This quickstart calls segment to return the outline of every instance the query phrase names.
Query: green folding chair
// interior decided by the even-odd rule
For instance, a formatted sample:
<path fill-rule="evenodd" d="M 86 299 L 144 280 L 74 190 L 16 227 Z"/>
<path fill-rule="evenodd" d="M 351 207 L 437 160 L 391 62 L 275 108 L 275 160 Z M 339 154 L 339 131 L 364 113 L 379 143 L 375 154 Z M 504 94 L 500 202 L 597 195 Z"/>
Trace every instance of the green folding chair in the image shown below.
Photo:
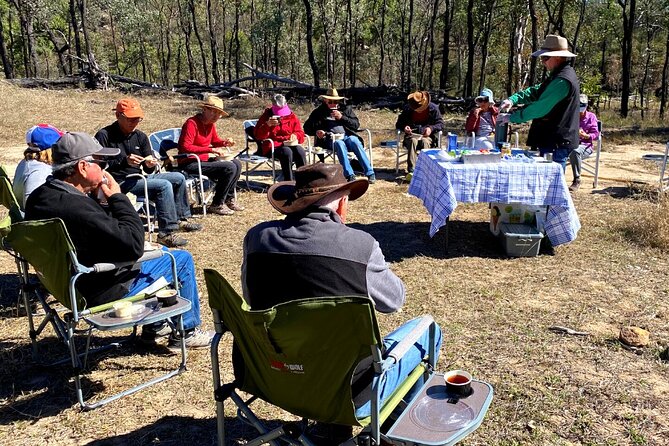
<path fill-rule="evenodd" d="M 115 317 L 113 306 L 116 301 L 93 307 L 88 306 L 85 298 L 76 289 L 77 280 L 84 275 L 111 271 L 134 264 L 130 262 L 124 264 L 102 263 L 86 266 L 79 263 L 75 249 L 64 224 L 60 218 L 20 222 L 12 225 L 7 240 L 20 256 L 34 268 L 43 286 L 58 302 L 69 310 L 62 318 L 55 310 L 48 313 L 63 328 L 60 334 L 69 351 L 69 359 L 60 362 L 70 361 L 73 367 L 78 402 L 83 410 L 93 409 L 179 374 L 186 370 L 186 353 L 182 314 L 191 309 L 190 302 L 180 297 L 175 305 L 163 308 L 152 295 L 140 294 L 122 299 L 133 302 L 134 312 L 133 316 L 126 318 Z M 92 334 L 94 329 L 105 331 L 132 328 L 132 333 L 126 340 L 134 340 L 138 326 L 165 321 L 181 333 L 181 358 L 177 368 L 133 387 L 92 403 L 85 401 L 82 393 L 81 377 L 86 367 L 89 353 L 97 352 L 120 346 L 123 342 L 115 342 L 96 349 L 90 348 Z M 161 250 L 147 251 L 138 263 L 168 255 L 172 263 L 173 281 L 172 286 L 178 291 L 176 261 L 170 252 Z M 86 333 L 85 351 L 79 354 L 75 341 L 75 334 Z M 36 340 L 31 326 L 31 339 L 34 345 Z M 86 324 L 84 329 L 77 328 L 80 323 Z"/>
<path fill-rule="evenodd" d="M 310 421 L 362 427 L 359 433 L 344 443 L 349 444 L 380 444 L 381 439 L 388 443 L 400 445 L 419 444 L 454 444 L 479 426 L 492 398 L 492 386 L 476 381 L 476 391 L 466 400 L 458 400 L 452 404 L 441 401 L 435 395 L 444 395 L 443 375 L 434 373 L 436 324 L 430 316 L 424 316 L 413 331 L 393 348 L 393 354 L 385 357 L 372 301 L 366 297 L 352 296 L 303 299 L 280 304 L 264 311 L 253 311 L 218 272 L 206 268 L 205 278 L 216 331 L 211 348 L 214 395 L 217 407 L 218 445 L 225 445 L 224 402 L 230 398 L 237 407 L 240 420 L 254 427 L 260 435 L 246 444 L 253 445 L 286 443 L 308 445 L 313 444 L 307 431 Z M 386 374 L 427 329 L 430 334 L 429 353 L 383 403 L 379 402 L 380 384 Z M 371 414 L 361 418 L 357 416 L 351 384 L 356 366 L 363 360 L 369 360 L 371 354 L 373 376 L 371 383 Z M 415 426 L 426 403 L 433 400 L 443 402 L 446 411 L 466 405 L 470 412 L 458 426 Z M 259 398 L 302 418 L 301 422 L 288 422 L 270 431 L 254 413 L 250 406 Z M 237 354 L 233 354 L 235 381 L 225 384 L 221 382 L 219 342 L 226 331 L 231 332 Z M 244 402 L 237 390 L 249 393 L 253 396 Z M 416 391 L 413 399 L 406 398 L 412 388 Z"/>

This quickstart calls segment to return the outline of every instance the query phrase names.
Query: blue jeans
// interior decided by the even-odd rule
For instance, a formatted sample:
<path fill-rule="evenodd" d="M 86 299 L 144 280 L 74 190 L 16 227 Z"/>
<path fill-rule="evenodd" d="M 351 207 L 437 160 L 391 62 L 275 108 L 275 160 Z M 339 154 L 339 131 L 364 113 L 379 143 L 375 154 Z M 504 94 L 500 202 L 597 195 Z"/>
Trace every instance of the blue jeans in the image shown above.
<path fill-rule="evenodd" d="M 381 408 L 385 401 L 400 384 L 405 381 L 408 376 L 428 353 L 429 343 L 429 330 L 426 330 L 420 338 L 406 354 L 401 358 L 397 364 L 385 373 L 384 377 L 379 386 L 380 390 L 380 398 L 379 403 Z M 399 343 L 419 322 L 421 318 L 417 318 L 407 322 L 383 338 L 383 343 L 386 353 Z M 371 413 L 371 401 L 368 401 L 361 406 L 356 408 L 356 417 L 361 418 L 368 417 Z M 435 365 L 439 356 L 442 339 L 441 328 L 437 325 L 435 342 L 436 346 L 436 350 Z M 408 395 L 409 398 L 414 395 L 410 392 Z M 414 388 L 413 393 L 418 389 Z"/>
<path fill-rule="evenodd" d="M 354 174 L 347 153 L 349 151 L 353 152 L 363 169 L 363 173 L 367 176 L 373 175 L 374 173 L 361 142 L 356 136 L 345 136 L 342 140 L 334 141 L 333 146 L 343 170 L 344 175 L 347 179 Z"/>
<path fill-rule="evenodd" d="M 164 173 L 153 174 L 146 177 L 149 199 L 155 203 L 159 230 L 161 232 L 169 232 L 177 230 L 179 220 L 183 220 L 190 217 L 191 213 L 186 192 L 186 180 L 184 174 L 177 172 L 168 172 Z M 139 197 L 144 197 L 144 187 L 142 179 L 131 177 L 122 182 L 121 187 L 122 192 L 126 193 L 130 192 Z"/>
<path fill-rule="evenodd" d="M 183 324 L 185 330 L 193 329 L 201 324 L 200 313 L 199 295 L 197 287 L 194 262 L 192 256 L 188 251 L 178 250 L 169 251 L 174 255 L 176 262 L 178 282 L 180 286 L 180 296 L 191 302 L 191 309 L 183 315 Z M 151 260 L 141 263 L 141 270 L 139 275 L 135 279 L 128 292 L 127 296 L 132 296 L 156 281 L 162 276 L 170 283 L 172 283 L 172 266 L 170 256 L 163 256 L 157 259 Z M 167 247 L 162 249 L 167 251 Z"/>
<path fill-rule="evenodd" d="M 547 153 L 553 152 L 553 162 L 555 162 L 562 165 L 564 172 L 566 169 L 566 165 L 569 153 L 569 148 L 565 147 L 559 147 L 555 148 L 553 147 L 549 148 L 545 148 L 539 147 L 539 151 L 541 156 Z"/>

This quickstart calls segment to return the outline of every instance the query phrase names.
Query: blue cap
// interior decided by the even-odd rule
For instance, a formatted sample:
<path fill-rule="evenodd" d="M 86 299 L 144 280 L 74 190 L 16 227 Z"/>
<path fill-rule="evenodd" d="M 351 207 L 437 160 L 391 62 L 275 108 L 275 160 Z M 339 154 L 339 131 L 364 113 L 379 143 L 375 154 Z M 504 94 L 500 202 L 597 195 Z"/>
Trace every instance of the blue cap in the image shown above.
<path fill-rule="evenodd" d="M 46 124 L 39 124 L 32 127 L 26 132 L 26 143 L 28 144 L 29 148 L 35 151 L 40 151 L 48 149 L 60 139 L 62 132 L 53 126 Z"/>

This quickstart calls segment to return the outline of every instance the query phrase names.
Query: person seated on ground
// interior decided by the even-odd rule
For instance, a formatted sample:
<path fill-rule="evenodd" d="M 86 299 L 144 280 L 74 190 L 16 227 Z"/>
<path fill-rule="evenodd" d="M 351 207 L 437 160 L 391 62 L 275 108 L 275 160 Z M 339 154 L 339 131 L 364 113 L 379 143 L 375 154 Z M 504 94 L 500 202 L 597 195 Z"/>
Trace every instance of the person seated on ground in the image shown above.
<path fill-rule="evenodd" d="M 494 148 L 494 141 L 490 138 L 494 135 L 498 111 L 494 104 L 493 94 L 490 89 L 484 88 L 475 99 L 476 107 L 470 111 L 466 121 L 465 128 L 468 138 L 473 132 L 475 135 L 474 148 L 481 149 L 487 149 L 489 150 Z"/>
<path fill-rule="evenodd" d="M 158 242 L 169 247 L 185 246 L 188 241 L 176 233 L 176 231 L 192 232 L 202 230 L 202 225 L 187 221 L 192 216 L 187 196 L 186 178 L 179 172 L 152 173 L 157 169 L 158 161 L 154 156 L 148 138 L 145 133 L 137 129 L 138 124 L 144 119 L 144 114 L 137 100 L 130 98 L 125 98 L 118 101 L 115 109 L 116 121 L 98 131 L 95 137 L 103 147 L 119 148 L 120 154 L 109 161 L 107 170 L 119 184 L 123 193 L 131 193 L 140 197 L 144 197 L 144 182 L 141 178 L 133 177 L 128 178 L 129 175 L 146 174 L 146 183 L 149 197 L 155 204 L 158 227 Z"/>
<path fill-rule="evenodd" d="M 223 108 L 223 100 L 216 96 L 210 94 L 201 105 L 202 111 L 186 120 L 182 127 L 178 144 L 179 154 L 195 154 L 200 158 L 202 173 L 215 182 L 215 192 L 212 203 L 207 211 L 221 215 L 232 215 L 236 211 L 243 211 L 244 207 L 237 203 L 235 197 L 235 188 L 242 170 L 241 162 L 237 159 L 230 160 L 222 160 L 229 156 L 229 151 L 223 148 L 233 146 L 235 142 L 231 139 L 221 139 L 218 135 L 215 124 L 220 118 L 230 116 Z M 198 166 L 196 160 L 191 157 L 179 158 L 179 165 L 182 170 L 192 175 L 198 175 Z"/>
<path fill-rule="evenodd" d="M 254 139 L 261 141 L 265 139 L 272 139 L 274 146 L 274 156 L 279 159 L 284 180 L 293 180 L 292 162 L 298 168 L 306 164 L 306 154 L 302 145 L 305 140 L 305 134 L 299 119 L 288 106 L 285 97 L 280 94 L 275 94 L 272 100 L 272 106 L 265 109 L 256 124 L 254 132 Z M 271 157 L 271 144 L 268 140 L 261 145 L 261 156 Z"/>
<path fill-rule="evenodd" d="M 396 129 L 404 132 L 403 145 L 408 152 L 407 159 L 407 172 L 412 174 L 417 158 L 417 151 L 438 146 L 438 132 L 443 130 L 444 122 L 440 111 L 437 105 L 431 102 L 430 95 L 428 91 L 416 91 L 407 96 L 408 101 L 399 115 L 395 125 Z"/>
<path fill-rule="evenodd" d="M 28 197 L 35 189 L 45 183 L 47 179 L 52 173 L 51 146 L 58 141 L 63 132 L 56 128 L 48 124 L 39 124 L 30 128 L 26 134 L 26 142 L 28 146 L 24 153 L 24 159 L 19 162 L 15 171 L 13 183 L 13 190 L 16 197 L 22 210 L 25 209 L 25 204 Z"/>
<path fill-rule="evenodd" d="M 113 176 L 103 170 L 106 164 L 105 157 L 119 155 L 119 149 L 104 148 L 91 136 L 85 133 L 65 133 L 52 148 L 53 177 L 31 194 L 26 203 L 26 219 L 31 220 L 58 218 L 62 219 L 76 249 L 78 259 L 82 264 L 134 262 L 142 256 L 144 251 L 144 228 L 139 216 Z M 77 282 L 77 287 L 90 307 L 134 295 L 163 276 L 169 282 L 172 277 L 172 265 L 168 255 L 163 257 L 108 272 L 83 275 Z M 199 330 L 200 322 L 199 298 L 192 255 L 186 251 L 176 250 L 171 252 L 176 259 L 178 280 L 181 286 L 181 296 L 191 302 L 192 309 L 184 314 L 183 323 L 186 330 L 186 345 L 191 348 L 208 347 L 213 334 Z M 141 339 L 151 344 L 158 337 L 170 336 L 170 346 L 179 346 L 179 340 L 167 324 L 161 325 L 144 325 Z M 104 208 L 95 196 L 108 203 Z"/>
<path fill-rule="evenodd" d="M 594 113 L 588 111 L 588 96 L 582 93 L 579 97 L 579 146 L 570 152 L 569 157 L 573 174 L 573 181 L 569 188 L 570 191 L 576 191 L 580 188 L 581 180 L 582 160 L 590 156 L 593 151 L 593 144 L 599 137 L 598 119 Z"/>
<path fill-rule="evenodd" d="M 327 149 L 333 148 L 342 167 L 345 176 L 350 182 L 356 179 L 354 171 L 348 158 L 348 151 L 353 152 L 369 182 L 373 184 L 376 180 L 374 171 L 364 149 L 362 138 L 356 133 L 359 128 L 359 121 L 352 108 L 345 103 L 345 98 L 338 95 L 337 89 L 332 88 L 318 98 L 323 102 L 313 110 L 304 125 L 305 133 L 316 137 L 315 146 Z"/>
<path fill-rule="evenodd" d="M 282 219 L 260 223 L 249 230 L 244 239 L 241 278 L 244 298 L 253 310 L 267 309 L 280 303 L 304 298 L 355 295 L 367 297 L 373 300 L 376 310 L 382 313 L 394 313 L 405 303 L 405 287 L 401 279 L 391 271 L 376 240 L 366 232 L 348 227 L 344 224 L 349 202 L 360 198 L 368 189 L 368 181 L 364 179 L 346 182 L 341 165 L 318 163 L 299 168 L 295 173 L 295 181 L 276 183 L 268 189 L 267 195 L 272 206 L 286 217 Z M 385 400 L 427 353 L 429 335 L 425 333 L 416 343 L 409 354 L 400 359 L 400 363 L 386 374 L 385 382 L 381 384 L 381 402 Z M 366 390 L 371 381 L 370 363 L 361 364 L 355 372 L 353 383 L 354 395 L 362 394 L 356 405 L 361 408 L 370 402 Z M 417 323 L 418 318 L 408 322 L 384 338 L 383 344 L 387 350 L 402 339 Z M 437 353 L 441 342 L 441 330 L 437 329 Z"/>

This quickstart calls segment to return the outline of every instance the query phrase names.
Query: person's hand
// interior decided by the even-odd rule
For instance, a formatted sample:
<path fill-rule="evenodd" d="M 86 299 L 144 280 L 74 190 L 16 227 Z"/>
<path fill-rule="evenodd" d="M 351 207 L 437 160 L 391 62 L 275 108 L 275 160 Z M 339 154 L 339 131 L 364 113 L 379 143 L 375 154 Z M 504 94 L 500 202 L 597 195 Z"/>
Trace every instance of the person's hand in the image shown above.
<path fill-rule="evenodd" d="M 513 106 L 514 105 L 513 102 L 508 99 L 506 99 L 502 101 L 500 105 L 500 112 L 502 112 L 509 111 Z"/>
<path fill-rule="evenodd" d="M 235 142 L 233 138 L 229 138 L 224 142 L 226 143 L 225 146 L 227 147 L 231 147 L 235 145 Z"/>
<path fill-rule="evenodd" d="M 432 128 L 428 126 L 426 126 L 423 130 L 423 134 L 421 134 L 425 137 L 429 137 L 432 133 Z"/>
<path fill-rule="evenodd" d="M 151 155 L 148 156 L 144 158 L 144 163 L 147 168 L 154 168 L 158 163 L 158 161 Z"/>
<path fill-rule="evenodd" d="M 338 109 L 337 111 L 336 109 L 331 112 L 331 116 L 336 120 L 340 120 L 342 118 L 342 114 Z"/>
<path fill-rule="evenodd" d="M 579 135 L 581 139 L 586 139 L 590 137 L 590 135 L 582 129 L 579 129 Z"/>
<path fill-rule="evenodd" d="M 317 130 L 316 132 L 316 136 L 321 139 L 323 139 L 325 136 L 325 132 L 322 130 Z"/>
<path fill-rule="evenodd" d="M 273 127 L 279 125 L 279 123 L 278 119 L 272 117 L 266 121 L 268 126 Z"/>
<path fill-rule="evenodd" d="M 127 157 L 127 162 L 129 166 L 132 166 L 137 167 L 144 161 L 144 157 L 134 154 L 132 154 Z"/>
<path fill-rule="evenodd" d="M 102 192 L 106 198 L 108 198 L 117 193 L 122 193 L 119 185 L 116 181 L 107 171 L 102 171 L 103 178 L 102 182 L 101 182 L 98 187 Z"/>
<path fill-rule="evenodd" d="M 405 134 L 410 135 L 412 132 L 412 130 L 410 126 L 406 126 L 404 129 Z"/>

